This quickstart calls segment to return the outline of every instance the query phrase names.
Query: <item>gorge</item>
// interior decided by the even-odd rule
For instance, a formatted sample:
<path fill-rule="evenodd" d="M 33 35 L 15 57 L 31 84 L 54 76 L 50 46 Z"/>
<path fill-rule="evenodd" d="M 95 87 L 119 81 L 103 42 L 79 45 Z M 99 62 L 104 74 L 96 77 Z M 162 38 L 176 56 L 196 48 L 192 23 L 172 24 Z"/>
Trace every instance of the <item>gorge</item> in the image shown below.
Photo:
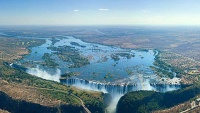
<path fill-rule="evenodd" d="M 112 96 L 112 100 L 107 109 L 106 107 L 107 112 L 114 113 L 116 108 L 117 103 L 121 96 L 127 93 L 132 91 L 145 90 L 152 90 L 160 92 L 165 92 L 175 90 L 181 88 L 180 81 L 178 78 L 174 77 L 173 80 L 177 81 L 169 83 L 168 80 L 164 81 L 162 80 L 167 78 L 156 75 L 155 71 L 150 67 L 158 67 L 154 65 L 154 61 L 155 57 L 159 52 L 155 50 L 141 50 L 123 49 L 118 47 L 112 46 L 108 46 L 97 44 L 91 43 L 87 43 L 73 37 L 67 36 L 60 36 L 60 38 L 46 39 L 46 43 L 40 46 L 31 48 L 31 53 L 23 58 L 22 60 L 17 61 L 14 63 L 23 67 L 27 67 L 26 72 L 32 75 L 40 77 L 44 79 L 56 81 L 65 84 L 78 87 L 79 88 L 107 93 L 108 93 Z M 62 76 L 62 75 L 70 73 L 72 75 Z M 49 56 L 44 57 L 45 54 Z M 56 63 L 58 65 L 53 65 Z"/>

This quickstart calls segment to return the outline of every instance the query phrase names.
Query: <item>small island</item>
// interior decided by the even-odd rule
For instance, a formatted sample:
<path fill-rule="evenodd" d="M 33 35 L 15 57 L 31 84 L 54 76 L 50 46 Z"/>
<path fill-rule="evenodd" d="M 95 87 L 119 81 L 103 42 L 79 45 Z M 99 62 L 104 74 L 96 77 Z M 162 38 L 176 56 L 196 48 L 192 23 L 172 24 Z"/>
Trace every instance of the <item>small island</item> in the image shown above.
<path fill-rule="evenodd" d="M 57 47 L 49 47 L 47 48 L 52 50 L 55 51 L 53 54 L 56 54 L 58 57 L 59 58 L 65 62 L 70 62 L 71 64 L 70 63 L 69 68 L 77 68 L 88 65 L 90 64 L 89 60 L 85 57 L 81 55 L 77 49 L 73 47 L 69 46 L 61 46 Z"/>

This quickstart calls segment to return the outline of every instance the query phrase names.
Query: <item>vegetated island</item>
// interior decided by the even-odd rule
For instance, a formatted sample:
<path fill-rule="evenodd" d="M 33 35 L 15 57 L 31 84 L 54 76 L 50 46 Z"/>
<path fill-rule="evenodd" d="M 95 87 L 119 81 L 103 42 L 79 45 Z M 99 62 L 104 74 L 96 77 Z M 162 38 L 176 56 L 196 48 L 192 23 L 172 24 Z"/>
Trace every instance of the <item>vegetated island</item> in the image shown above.
<path fill-rule="evenodd" d="M 167 28 L 141 27 L 124 27 L 126 28 L 118 27 L 96 27 L 94 31 L 92 28 L 94 27 L 89 27 L 83 31 L 83 29 L 77 29 L 73 32 L 69 32 L 69 35 L 82 39 L 83 41 L 90 42 L 98 43 L 108 45 L 113 45 L 118 46 L 124 48 L 137 49 L 141 50 L 142 49 L 155 49 L 160 52 L 156 56 L 154 64 L 155 66 L 151 67 L 159 77 L 168 77 L 170 78 L 177 77 L 181 80 L 181 84 L 185 85 L 194 85 L 198 88 L 200 86 L 195 84 L 199 82 L 200 76 L 200 69 L 199 44 L 200 42 L 199 37 L 199 33 L 196 32 L 197 28 L 193 27 L 182 27 L 184 28 L 176 27 L 172 28 L 172 27 Z M 168 112 L 168 113 L 176 111 L 177 112 L 183 111 L 184 109 L 188 109 L 193 108 L 192 104 L 198 100 L 198 95 L 194 96 L 183 101 L 179 103 L 179 102 L 175 104 L 169 108 L 165 107 L 159 107 L 159 111 L 156 113 L 164 113 Z M 112 55 L 113 59 L 117 60 L 119 59 L 116 55 Z M 199 107 L 197 106 L 193 112 L 198 111 Z M 189 101 L 193 98 L 196 98 L 197 100 Z M 176 73 L 174 77 L 173 71 Z M 101 32 L 101 33 L 95 31 L 97 30 Z M 164 108 L 166 110 L 160 110 Z M 157 108 L 154 109 L 157 110 Z M 159 28 L 159 33 L 158 31 Z"/>
<path fill-rule="evenodd" d="M 42 58 L 43 60 L 44 58 L 44 61 L 43 66 L 52 67 L 54 68 L 58 66 L 58 64 L 54 61 L 56 60 L 51 58 L 52 54 L 46 53 L 45 52 Z"/>
<path fill-rule="evenodd" d="M 48 47 L 48 49 L 50 49 L 56 52 L 52 53 L 55 54 L 59 57 L 57 58 L 59 58 L 66 62 L 70 62 L 72 64 L 68 66 L 70 67 L 68 68 L 77 68 L 88 65 L 90 64 L 89 60 L 85 57 L 81 56 L 79 52 L 76 48 L 69 46 L 60 46 L 58 47 Z"/>
<path fill-rule="evenodd" d="M 99 92 L 89 91 L 79 89 L 72 87 L 56 82 L 42 79 L 38 77 L 28 74 L 22 70 L 18 70 L 11 67 L 4 62 L 11 62 L 22 57 L 16 56 L 16 51 L 20 51 L 23 50 L 28 51 L 29 47 L 37 46 L 42 44 L 43 40 L 24 39 L 22 44 L 22 40 L 18 38 L 12 39 L 14 38 L 7 38 L 3 37 L 5 38 L 0 38 L 1 42 L 0 46 L 2 46 L 0 55 L 5 56 L 9 53 L 9 55 L 14 56 L 9 58 L 9 59 L 5 57 L 1 57 L 0 62 L 0 99 L 1 101 L 0 106 L 0 110 L 4 112 L 25 113 L 30 112 L 28 113 L 37 112 L 45 112 L 52 113 L 59 112 L 66 113 L 70 112 L 77 113 L 84 112 L 86 107 L 89 111 L 93 113 L 97 112 L 99 113 L 103 113 L 108 103 L 105 103 L 104 100 L 109 100 L 109 95 L 105 94 Z M 45 59 L 49 59 L 49 55 L 45 55 Z M 18 55 L 29 54 L 24 52 Z M 5 48 L 6 45 L 9 48 Z M 85 107 L 84 109 L 83 104 Z"/>
<path fill-rule="evenodd" d="M 70 28 L 68 27 L 63 34 L 67 33 L 70 35 L 88 42 L 92 42 L 109 45 L 116 45 L 123 48 L 140 49 L 152 48 L 160 51 L 160 54 L 156 58 L 157 63 L 156 65 L 163 68 L 151 67 L 151 68 L 158 72 L 159 76 L 164 76 L 172 77 L 172 73 L 168 71 L 169 72 L 163 72 L 163 69 L 169 68 L 174 71 L 181 80 L 182 84 L 192 84 L 196 86 L 193 86 L 199 88 L 199 85 L 195 85 L 199 82 L 200 65 L 199 60 L 200 62 L 199 51 L 199 33 L 193 30 L 197 28 L 191 29 L 184 28 L 180 30 L 180 27 L 171 29 L 172 28 L 168 28 L 160 29 L 161 32 L 157 32 L 158 28 L 142 28 L 138 29 L 138 27 L 129 27 L 125 28 L 117 27 L 119 28 L 107 27 L 99 27 L 95 28 L 102 32 L 101 34 L 96 32 L 93 27 L 84 27 L 84 29 L 76 27 Z M 17 39 L 11 38 L 13 39 L 0 38 L 2 43 L 0 50 L 1 60 L 11 61 L 13 59 L 17 59 L 21 58 L 24 53 L 28 55 L 28 49 L 24 46 L 31 43 L 30 42 L 26 43 L 23 40 L 15 42 Z M 184 101 L 178 102 L 168 109 L 167 107 L 163 107 L 161 106 L 158 110 L 156 106 L 154 111 L 158 113 L 165 112 L 169 112 L 172 110 L 182 111 L 187 108 L 191 108 L 194 101 L 198 103 L 198 97 L 194 95 L 191 99 Z M 15 71 L 12 72 L 7 71 L 5 72 L 1 72 L 1 76 L 7 73 L 14 75 Z M 44 32 L 46 37 L 52 37 L 53 34 Z M 179 90 L 173 92 L 178 94 Z M 11 53 L 21 53 L 19 54 L 9 54 Z M 198 105 L 194 110 L 198 110 Z M 10 82 L 5 80 L 1 78 L 3 81 Z M 165 94 L 161 94 L 160 93 L 161 97 Z M 33 39 L 32 42 L 36 42 Z M 20 80 L 17 77 L 16 80 Z M 186 90 L 185 88 L 180 90 Z M 7 112 L 8 110 L 3 109 Z M 197 94 L 193 92 L 192 94 Z M 187 33 L 184 32 L 187 31 Z"/>

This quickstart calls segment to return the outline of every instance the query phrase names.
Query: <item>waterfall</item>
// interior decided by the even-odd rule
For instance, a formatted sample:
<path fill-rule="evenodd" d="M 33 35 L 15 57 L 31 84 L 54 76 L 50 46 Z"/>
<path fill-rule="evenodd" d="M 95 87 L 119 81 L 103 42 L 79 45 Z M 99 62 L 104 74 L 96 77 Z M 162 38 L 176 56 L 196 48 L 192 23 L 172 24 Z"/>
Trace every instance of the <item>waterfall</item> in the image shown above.
<path fill-rule="evenodd" d="M 132 91 L 143 90 L 152 90 L 162 92 L 170 91 L 175 90 L 181 88 L 181 86 L 179 85 L 161 84 L 152 84 L 147 80 L 141 83 L 141 82 L 136 83 L 138 84 L 132 83 L 134 84 L 120 83 L 103 83 L 95 81 L 90 81 L 77 78 L 70 78 L 68 79 L 60 79 L 60 82 L 66 84 L 73 86 L 75 86 L 84 89 L 92 90 L 94 91 L 98 91 L 111 94 L 112 98 L 112 100 L 110 104 L 106 109 L 106 112 L 111 113 L 115 113 L 116 107 L 117 104 L 120 98 L 125 94 Z"/>
<path fill-rule="evenodd" d="M 92 90 L 96 91 L 100 91 L 105 93 L 118 94 L 125 94 L 132 91 L 143 90 L 153 90 L 161 92 L 164 92 L 174 90 L 181 88 L 181 86 L 179 85 L 161 84 L 151 84 L 147 81 L 143 83 L 134 84 L 118 83 L 117 84 L 111 83 L 103 83 L 95 81 L 90 81 L 77 78 L 71 78 L 67 79 L 64 79 L 60 80 L 60 82 L 73 86 L 79 87 L 80 88 Z"/>

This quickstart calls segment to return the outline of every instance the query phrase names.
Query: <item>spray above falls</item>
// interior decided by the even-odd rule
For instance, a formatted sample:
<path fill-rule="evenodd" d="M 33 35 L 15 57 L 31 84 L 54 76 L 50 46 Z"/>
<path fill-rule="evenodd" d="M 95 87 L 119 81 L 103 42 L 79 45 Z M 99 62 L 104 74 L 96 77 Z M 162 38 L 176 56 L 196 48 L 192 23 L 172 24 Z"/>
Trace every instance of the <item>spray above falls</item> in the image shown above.
<path fill-rule="evenodd" d="M 176 84 L 172 85 L 168 84 L 161 84 L 155 81 L 157 77 L 151 67 L 157 67 L 154 65 L 155 57 L 159 52 L 155 50 L 137 50 L 125 49 L 117 47 L 101 45 L 102 44 L 87 43 L 73 37 L 67 36 L 58 36 L 62 38 L 46 39 L 46 43 L 40 46 L 31 48 L 31 53 L 22 59 L 19 64 L 30 65 L 26 71 L 28 73 L 40 77 L 44 79 L 51 80 L 78 87 L 84 89 L 103 92 L 111 94 L 113 99 L 108 109 L 110 112 L 114 112 L 117 103 L 121 96 L 131 91 L 144 90 L 153 90 L 163 92 L 174 90 L 180 88 L 180 85 Z M 69 72 L 77 74 L 62 79 L 61 80 L 62 75 Z M 47 66 L 50 64 L 58 64 L 51 66 Z M 48 65 L 45 65 L 45 61 L 47 62 Z"/>
<path fill-rule="evenodd" d="M 53 74 L 52 74 L 47 71 L 43 69 L 38 66 L 35 68 L 29 68 L 25 71 L 29 74 L 34 75 L 41 78 L 48 80 L 57 81 L 55 82 L 60 82 L 60 81 L 59 78 L 60 80 L 61 71 L 58 69 L 55 70 L 57 71 Z"/>

